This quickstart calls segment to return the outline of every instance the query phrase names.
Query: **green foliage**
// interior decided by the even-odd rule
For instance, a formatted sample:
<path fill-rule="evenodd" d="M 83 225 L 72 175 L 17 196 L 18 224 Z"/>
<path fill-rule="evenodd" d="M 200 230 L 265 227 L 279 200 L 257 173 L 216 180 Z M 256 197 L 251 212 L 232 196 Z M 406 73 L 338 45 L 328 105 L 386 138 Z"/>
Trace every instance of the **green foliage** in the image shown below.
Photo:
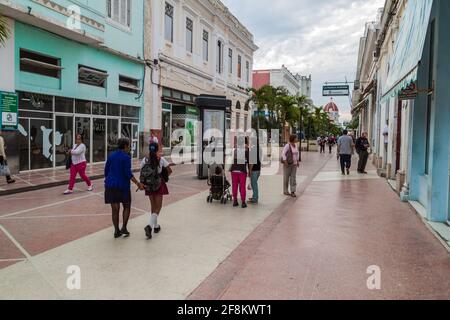
<path fill-rule="evenodd" d="M 10 31 L 7 25 L 6 21 L 4 17 L 0 15 L 0 45 L 4 45 L 6 40 L 9 36 L 10 35 Z"/>
<path fill-rule="evenodd" d="M 359 117 L 354 117 L 350 123 L 348 124 L 347 129 L 354 130 L 358 129 L 359 127 Z"/>
<path fill-rule="evenodd" d="M 321 108 L 311 108 L 308 104 L 308 99 L 304 96 L 291 96 L 286 89 L 281 87 L 277 88 L 272 86 L 267 85 L 257 89 L 249 89 L 253 96 L 248 100 L 253 103 L 257 111 L 257 116 L 254 117 L 253 122 L 254 127 L 267 130 L 274 129 L 282 130 L 288 126 L 305 133 L 306 139 L 315 139 L 321 135 L 336 135 L 340 134 L 341 128 L 330 121 L 328 114 Z M 264 115 L 267 111 L 268 116 Z"/>

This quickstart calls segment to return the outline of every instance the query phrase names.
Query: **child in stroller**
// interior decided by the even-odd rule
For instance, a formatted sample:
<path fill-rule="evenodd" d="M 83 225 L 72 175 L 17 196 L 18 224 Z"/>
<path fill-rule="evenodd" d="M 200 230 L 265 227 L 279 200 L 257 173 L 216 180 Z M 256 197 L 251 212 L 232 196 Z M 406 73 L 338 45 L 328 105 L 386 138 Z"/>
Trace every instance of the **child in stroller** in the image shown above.
<path fill-rule="evenodd" d="M 217 166 L 214 171 L 214 174 L 210 176 L 208 180 L 208 184 L 210 187 L 210 193 L 207 199 L 208 204 L 214 201 L 220 201 L 221 204 L 225 204 L 232 199 L 231 194 L 229 190 L 231 185 L 226 178 L 222 166 Z"/>

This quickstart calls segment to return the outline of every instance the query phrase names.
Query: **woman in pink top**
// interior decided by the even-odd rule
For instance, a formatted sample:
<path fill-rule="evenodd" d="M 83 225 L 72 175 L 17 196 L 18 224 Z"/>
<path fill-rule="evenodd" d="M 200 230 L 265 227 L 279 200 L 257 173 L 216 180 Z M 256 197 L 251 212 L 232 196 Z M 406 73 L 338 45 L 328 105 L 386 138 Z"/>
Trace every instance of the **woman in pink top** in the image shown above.
<path fill-rule="evenodd" d="M 76 136 L 76 143 L 72 149 L 68 153 L 72 159 L 72 163 L 70 169 L 70 173 L 69 188 L 63 193 L 66 195 L 72 194 L 76 181 L 77 174 L 79 174 L 88 187 L 88 191 L 93 191 L 94 187 L 90 180 L 86 174 L 87 162 L 85 156 L 86 151 L 86 147 L 84 143 L 83 144 L 83 139 L 82 135 L 78 134 Z"/>
<path fill-rule="evenodd" d="M 284 148 L 282 155 L 283 170 L 284 184 L 284 194 L 288 196 L 296 197 L 296 193 L 297 181 L 296 183 L 297 170 L 299 167 L 299 151 L 297 145 L 297 135 L 291 135 L 288 144 Z M 289 185 L 290 187 L 290 193 L 289 190 Z"/>

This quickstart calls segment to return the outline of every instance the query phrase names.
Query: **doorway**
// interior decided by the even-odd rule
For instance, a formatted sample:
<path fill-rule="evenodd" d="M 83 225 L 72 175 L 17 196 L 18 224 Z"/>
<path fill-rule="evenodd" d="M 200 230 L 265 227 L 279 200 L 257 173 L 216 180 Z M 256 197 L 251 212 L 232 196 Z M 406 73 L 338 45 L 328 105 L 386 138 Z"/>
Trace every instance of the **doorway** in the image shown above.
<path fill-rule="evenodd" d="M 121 137 L 129 139 L 131 144 L 131 154 L 133 159 L 137 159 L 138 157 L 139 151 L 138 147 L 139 141 L 139 128 L 138 124 L 128 123 L 122 123 L 121 126 Z"/>

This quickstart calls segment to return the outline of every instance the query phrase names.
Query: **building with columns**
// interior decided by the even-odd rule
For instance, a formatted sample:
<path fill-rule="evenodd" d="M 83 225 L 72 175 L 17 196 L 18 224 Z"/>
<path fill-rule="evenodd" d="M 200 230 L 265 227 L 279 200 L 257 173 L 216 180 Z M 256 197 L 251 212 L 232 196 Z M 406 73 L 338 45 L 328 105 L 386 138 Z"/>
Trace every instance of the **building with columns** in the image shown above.
<path fill-rule="evenodd" d="M 253 54 L 259 48 L 254 44 L 253 35 L 232 14 L 220 0 L 153 0 L 151 4 L 151 16 L 147 18 L 147 58 L 152 69 L 147 74 L 146 87 L 151 88 L 146 95 L 146 105 L 151 108 L 150 127 L 159 134 L 164 148 L 169 149 L 176 143 L 171 136 L 175 129 L 187 129 L 194 133 L 200 115 L 194 104 L 195 98 L 202 94 L 225 96 L 232 101 L 232 115 L 227 121 L 227 127 L 231 129 L 248 130 L 251 126 L 251 111 L 248 103 L 249 95 L 247 89 L 252 87 Z"/>

